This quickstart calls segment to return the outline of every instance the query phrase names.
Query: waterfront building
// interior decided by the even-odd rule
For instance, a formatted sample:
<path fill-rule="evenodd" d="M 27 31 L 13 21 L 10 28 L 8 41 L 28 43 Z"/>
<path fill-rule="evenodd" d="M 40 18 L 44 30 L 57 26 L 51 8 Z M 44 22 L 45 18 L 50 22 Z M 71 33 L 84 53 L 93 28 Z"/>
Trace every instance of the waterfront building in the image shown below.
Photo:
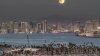
<path fill-rule="evenodd" d="M 14 21 L 10 21 L 8 24 L 8 33 L 12 33 L 10 34 L 14 33 Z"/>
<path fill-rule="evenodd" d="M 45 21 L 41 21 L 43 22 L 37 24 L 37 33 L 47 33 L 48 31 L 48 27 L 46 19 Z"/>
<path fill-rule="evenodd" d="M 39 33 L 42 31 L 42 24 L 40 23 L 37 24 L 36 32 Z"/>
<path fill-rule="evenodd" d="M 98 27 L 98 21 L 96 20 L 89 20 L 91 21 L 87 21 L 85 24 L 85 26 L 84 31 L 87 32 L 93 32 L 97 31 Z"/>
<path fill-rule="evenodd" d="M 92 25 L 91 21 L 87 21 L 85 24 L 85 26 L 84 30 L 87 34 L 87 32 L 91 32 L 92 30 Z"/>
<path fill-rule="evenodd" d="M 98 20 L 92 20 L 93 30 L 93 31 L 97 31 L 98 25 L 98 23 L 99 25 Z"/>
<path fill-rule="evenodd" d="M 57 29 L 59 33 L 60 32 L 64 29 L 62 29 L 62 26 L 59 22 L 57 25 Z"/>
<path fill-rule="evenodd" d="M 100 26 L 97 27 L 98 31 L 100 31 Z"/>
<path fill-rule="evenodd" d="M 72 23 L 68 25 L 68 31 L 70 32 L 74 32 L 74 27 Z"/>
<path fill-rule="evenodd" d="M 78 21 L 74 22 L 73 26 L 74 30 L 74 32 L 80 32 L 80 23 L 81 22 Z"/>
<path fill-rule="evenodd" d="M 42 31 L 42 33 L 47 33 L 48 25 L 47 26 L 47 21 L 45 19 L 42 23 L 42 28 L 43 26 Z"/>
<path fill-rule="evenodd" d="M 19 23 L 18 22 L 14 22 L 14 32 L 15 34 L 19 33 Z"/>
<path fill-rule="evenodd" d="M 28 22 L 21 22 L 20 25 L 20 33 L 24 34 L 25 33 L 29 33 L 29 26 Z"/>
<path fill-rule="evenodd" d="M 7 23 L 3 23 L 5 22 L 1 23 L 1 27 L 0 32 L 2 34 L 7 34 L 8 33 L 7 30 Z"/>
<path fill-rule="evenodd" d="M 53 24 L 51 28 L 51 32 L 54 33 L 58 33 L 62 31 L 63 31 L 63 29 L 60 23 L 56 24 Z"/>

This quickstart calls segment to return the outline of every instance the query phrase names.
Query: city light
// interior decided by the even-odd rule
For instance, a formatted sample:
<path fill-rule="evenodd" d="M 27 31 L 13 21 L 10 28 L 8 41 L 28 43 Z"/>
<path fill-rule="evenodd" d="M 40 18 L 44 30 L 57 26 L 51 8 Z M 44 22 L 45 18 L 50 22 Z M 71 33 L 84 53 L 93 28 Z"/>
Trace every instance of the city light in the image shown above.
<path fill-rule="evenodd" d="M 99 29 L 100 31 L 100 27 L 96 27 Z"/>
<path fill-rule="evenodd" d="M 21 22 L 13 21 L 6 23 L 2 22 L 0 26 L 1 27 L 0 30 L 0 34 L 31 34 L 38 33 L 36 34 L 41 33 L 43 34 L 48 33 L 56 33 L 69 32 L 78 33 L 79 35 L 83 35 L 83 34 L 88 36 L 91 35 L 95 35 L 93 33 L 99 32 L 100 31 L 100 27 L 98 27 L 99 22 L 97 21 L 99 20 L 88 20 L 85 22 L 83 27 L 81 26 L 80 21 L 76 21 L 68 25 L 66 25 L 66 26 L 61 23 L 57 24 L 59 23 L 55 24 L 52 24 L 53 25 L 49 26 L 50 24 L 49 24 L 47 20 L 43 20 L 43 21 L 36 23 L 35 24 L 37 25 L 30 24 L 30 22 L 24 21 Z"/>

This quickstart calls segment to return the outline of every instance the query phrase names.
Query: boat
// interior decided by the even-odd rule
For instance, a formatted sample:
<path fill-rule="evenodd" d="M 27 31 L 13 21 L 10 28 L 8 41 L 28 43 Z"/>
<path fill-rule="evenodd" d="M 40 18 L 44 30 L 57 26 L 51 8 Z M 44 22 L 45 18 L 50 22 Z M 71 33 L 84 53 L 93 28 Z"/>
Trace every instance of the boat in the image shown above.
<path fill-rule="evenodd" d="M 88 37 L 93 37 L 95 35 L 92 33 L 86 33 L 84 34 Z"/>
<path fill-rule="evenodd" d="M 86 36 L 86 34 L 84 33 L 81 33 L 77 34 L 77 36 Z"/>

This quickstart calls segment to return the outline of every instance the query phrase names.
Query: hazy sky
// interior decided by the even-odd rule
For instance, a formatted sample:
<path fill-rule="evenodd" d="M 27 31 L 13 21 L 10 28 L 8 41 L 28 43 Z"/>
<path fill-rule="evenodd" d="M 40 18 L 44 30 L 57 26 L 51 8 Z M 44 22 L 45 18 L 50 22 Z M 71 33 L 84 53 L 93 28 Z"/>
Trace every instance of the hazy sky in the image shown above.
<path fill-rule="evenodd" d="M 58 0 L 0 0 L 0 17 L 15 16 L 26 16 L 39 17 L 43 17 L 51 15 L 60 15 L 65 16 L 71 18 L 83 18 L 87 17 L 85 18 L 90 17 L 99 17 L 100 15 L 100 0 L 66 0 L 65 4 L 64 5 L 60 5 L 58 2 Z"/>

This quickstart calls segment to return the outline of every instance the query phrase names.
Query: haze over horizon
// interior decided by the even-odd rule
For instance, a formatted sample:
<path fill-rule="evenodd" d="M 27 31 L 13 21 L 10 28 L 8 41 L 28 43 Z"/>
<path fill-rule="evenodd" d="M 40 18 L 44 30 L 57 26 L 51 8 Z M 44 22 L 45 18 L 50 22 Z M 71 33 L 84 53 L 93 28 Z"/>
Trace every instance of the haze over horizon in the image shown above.
<path fill-rule="evenodd" d="M 23 18 L 27 20 L 35 20 L 33 19 L 40 20 L 45 19 L 53 21 L 54 20 L 55 22 L 57 18 L 57 21 L 62 21 L 62 22 L 64 21 L 65 23 L 65 19 L 67 21 L 72 21 L 77 20 L 84 21 L 90 19 L 99 18 L 100 16 L 100 11 L 99 13 L 100 8 L 99 4 L 100 5 L 99 1 L 100 3 L 100 0 L 66 0 L 65 4 L 61 5 L 58 3 L 58 0 L 0 0 L 0 18 L 1 22 L 3 20 L 8 20 L 8 19 L 12 20 L 16 18 L 20 18 L 15 20 L 22 20 Z"/>

